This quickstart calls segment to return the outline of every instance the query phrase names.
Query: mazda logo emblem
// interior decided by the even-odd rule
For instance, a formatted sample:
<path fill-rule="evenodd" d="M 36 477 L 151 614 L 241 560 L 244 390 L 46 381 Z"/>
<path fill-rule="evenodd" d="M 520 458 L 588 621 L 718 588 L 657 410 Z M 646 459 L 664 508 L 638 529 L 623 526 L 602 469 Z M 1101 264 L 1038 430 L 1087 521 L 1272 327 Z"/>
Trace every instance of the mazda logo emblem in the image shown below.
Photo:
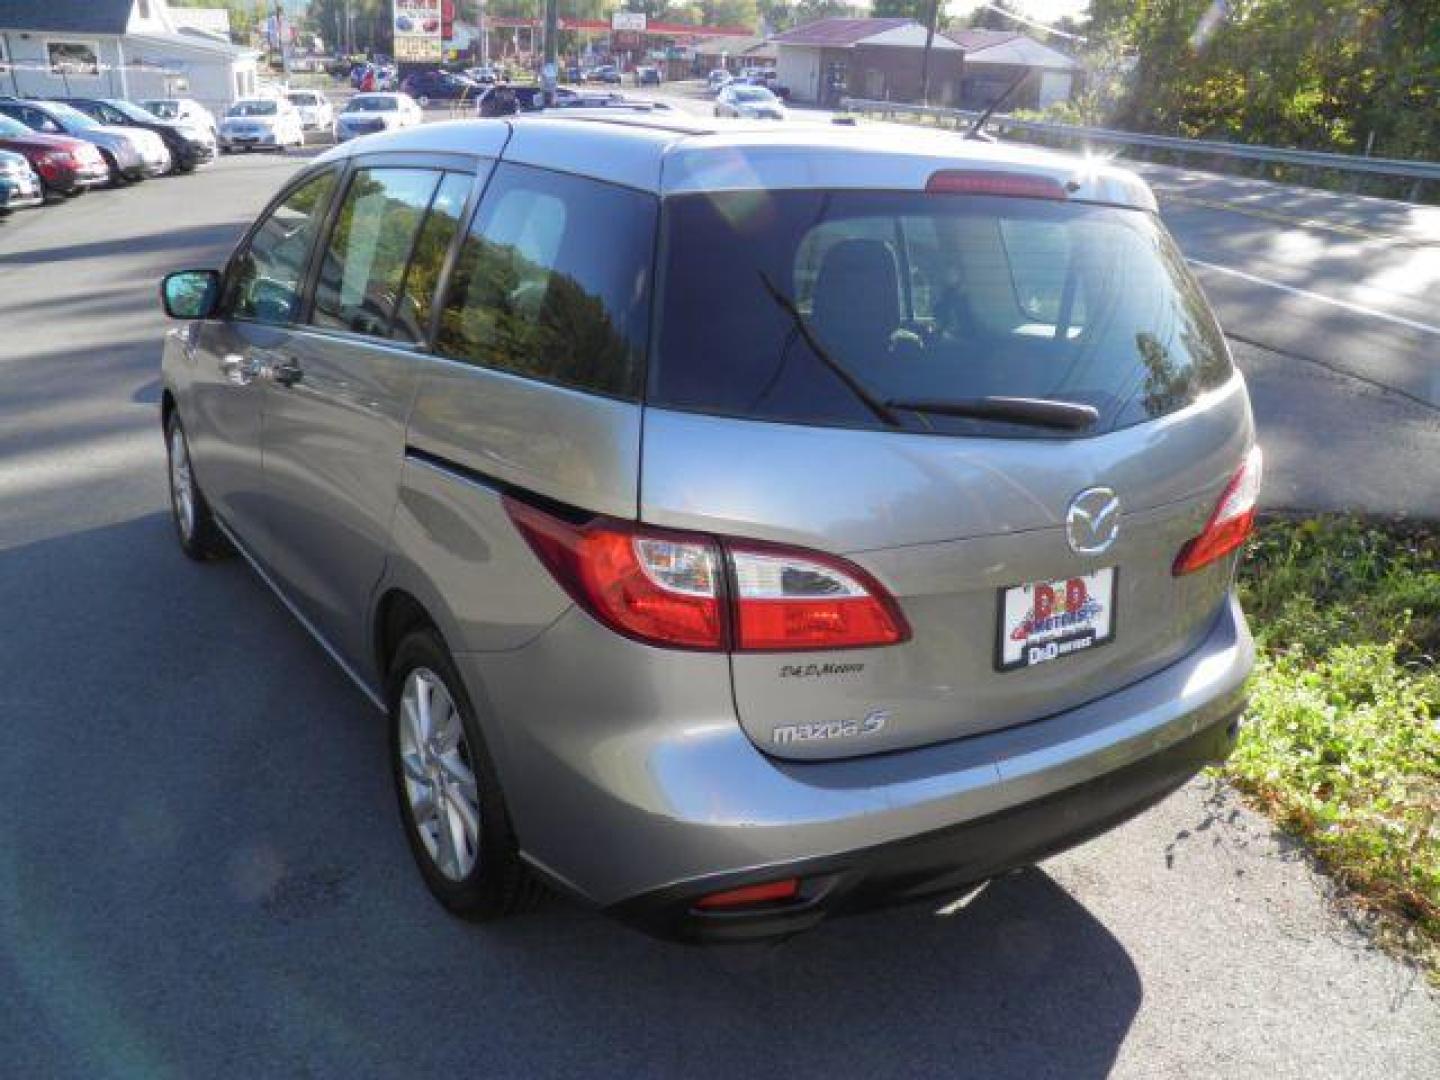
<path fill-rule="evenodd" d="M 1066 517 L 1066 535 L 1070 547 L 1076 554 L 1091 555 L 1103 553 L 1111 547 L 1118 535 L 1120 524 L 1120 501 L 1118 495 L 1109 487 L 1093 487 L 1079 493 L 1071 500 Z"/>

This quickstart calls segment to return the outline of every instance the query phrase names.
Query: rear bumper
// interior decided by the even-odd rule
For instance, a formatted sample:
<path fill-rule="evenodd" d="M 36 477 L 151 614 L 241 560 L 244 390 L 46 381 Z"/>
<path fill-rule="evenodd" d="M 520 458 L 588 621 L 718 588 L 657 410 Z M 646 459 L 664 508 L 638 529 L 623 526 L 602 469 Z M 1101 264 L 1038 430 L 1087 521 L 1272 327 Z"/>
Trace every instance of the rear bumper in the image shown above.
<path fill-rule="evenodd" d="M 457 657 L 492 743 L 522 848 L 533 865 L 564 889 L 661 935 L 685 937 L 745 936 L 740 919 L 690 918 L 692 899 L 741 885 L 803 875 L 812 909 L 776 924 L 768 911 L 752 922 L 763 933 L 787 933 L 830 912 L 951 888 L 1076 843 L 1148 805 L 1228 749 L 1228 729 L 1244 705 L 1244 683 L 1253 663 L 1253 645 L 1237 604 L 1231 598 L 1198 648 L 1165 670 L 1083 706 L 1033 723 L 917 749 L 825 762 L 783 761 L 759 751 L 736 723 L 725 656 L 654 651 L 610 633 L 574 609 L 522 649 Z"/>
<path fill-rule="evenodd" d="M 957 891 L 1056 854 L 1112 829 L 1161 801 L 1207 765 L 1224 760 L 1232 751 L 1239 728 L 1238 711 L 1159 751 L 1098 778 L 981 819 L 867 849 L 769 867 L 763 875 L 743 875 L 683 883 L 611 906 L 610 914 L 657 937 L 695 942 L 721 942 L 783 937 L 810 929 L 824 918 L 913 901 Z M 741 885 L 796 877 L 803 883 L 796 901 L 727 911 L 696 909 L 695 902 L 707 895 Z"/>

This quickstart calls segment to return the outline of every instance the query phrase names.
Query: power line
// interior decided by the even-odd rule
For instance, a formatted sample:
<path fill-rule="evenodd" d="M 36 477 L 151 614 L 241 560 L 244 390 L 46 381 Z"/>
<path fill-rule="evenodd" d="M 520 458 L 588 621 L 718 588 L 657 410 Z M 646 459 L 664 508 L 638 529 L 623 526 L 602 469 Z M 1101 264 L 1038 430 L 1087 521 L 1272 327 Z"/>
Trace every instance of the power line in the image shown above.
<path fill-rule="evenodd" d="M 983 2 L 976 7 L 985 9 L 1032 28 L 1038 29 L 1055 36 L 1082 43 L 1088 43 L 1088 37 L 1055 29 L 1042 22 L 1034 20 L 1010 10 L 991 3 Z"/>

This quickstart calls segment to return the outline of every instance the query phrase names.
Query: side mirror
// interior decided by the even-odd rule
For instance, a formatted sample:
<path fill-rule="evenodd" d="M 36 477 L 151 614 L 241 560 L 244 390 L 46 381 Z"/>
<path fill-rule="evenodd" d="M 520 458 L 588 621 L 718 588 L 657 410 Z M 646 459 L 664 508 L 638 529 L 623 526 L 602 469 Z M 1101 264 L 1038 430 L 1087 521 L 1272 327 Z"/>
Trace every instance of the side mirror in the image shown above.
<path fill-rule="evenodd" d="M 180 320 L 194 320 L 209 318 L 217 308 L 220 292 L 220 275 L 215 270 L 189 270 L 169 274 L 162 281 L 160 290 L 163 308 L 170 318 Z"/>

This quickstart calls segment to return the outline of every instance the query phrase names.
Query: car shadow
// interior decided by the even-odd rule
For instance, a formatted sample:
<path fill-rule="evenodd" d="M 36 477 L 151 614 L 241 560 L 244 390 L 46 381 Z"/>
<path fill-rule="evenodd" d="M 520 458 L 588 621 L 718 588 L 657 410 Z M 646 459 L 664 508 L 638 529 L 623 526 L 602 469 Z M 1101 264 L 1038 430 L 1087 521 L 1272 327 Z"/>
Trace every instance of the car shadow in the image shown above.
<path fill-rule="evenodd" d="M 444 1070 L 479 1076 L 735 1076 L 739 1075 L 1093 1077 L 1109 1073 L 1143 998 L 1139 972 L 1117 937 L 1041 869 L 1000 878 L 948 916 L 921 905 L 837 920 L 775 948 L 697 948 L 656 941 L 565 900 L 503 923 L 475 925 L 448 916 L 424 891 L 404 840 L 391 784 L 386 723 L 239 559 L 199 565 L 181 556 L 164 512 L 92 527 L 85 518 L 110 512 L 94 490 L 26 492 L 56 505 L 45 539 L 22 540 L 0 527 L 0 608 L 6 612 L 6 647 L 0 651 L 0 719 L 8 747 L 0 759 L 0 979 L 0 1045 L 18 1049 L 17 1075 L 226 1072 L 359 1076 Z M 163 457 L 156 443 L 152 497 L 163 500 Z M 21 506 L 0 498 L 0 522 Z"/>

